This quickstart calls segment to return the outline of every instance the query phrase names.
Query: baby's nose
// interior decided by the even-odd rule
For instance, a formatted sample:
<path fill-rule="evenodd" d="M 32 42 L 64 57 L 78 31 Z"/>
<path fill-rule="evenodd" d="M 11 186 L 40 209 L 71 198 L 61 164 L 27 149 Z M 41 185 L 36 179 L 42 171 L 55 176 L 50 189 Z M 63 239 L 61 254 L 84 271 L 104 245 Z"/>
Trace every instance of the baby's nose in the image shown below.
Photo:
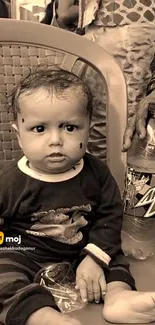
<path fill-rule="evenodd" d="M 51 132 L 50 135 L 50 145 L 62 145 L 62 135 L 60 131 L 59 130 L 55 130 Z"/>

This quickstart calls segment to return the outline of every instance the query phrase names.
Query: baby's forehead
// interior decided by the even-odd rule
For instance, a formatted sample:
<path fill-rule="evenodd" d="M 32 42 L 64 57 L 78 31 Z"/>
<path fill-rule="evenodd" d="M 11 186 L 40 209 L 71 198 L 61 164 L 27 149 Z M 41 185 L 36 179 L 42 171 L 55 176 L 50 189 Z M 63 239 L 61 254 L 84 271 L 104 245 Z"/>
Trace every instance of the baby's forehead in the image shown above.
<path fill-rule="evenodd" d="M 76 116 L 78 118 L 84 118 L 85 113 L 87 116 L 87 106 L 88 102 L 87 97 L 82 89 L 67 89 L 62 92 L 57 92 L 55 91 L 51 92 L 45 89 L 41 88 L 33 92 L 22 93 L 19 99 L 19 109 L 18 113 L 20 117 L 22 116 L 27 118 L 30 116 L 40 116 L 41 119 L 44 115 L 44 118 L 48 116 L 50 121 L 51 113 L 53 120 L 56 113 L 60 118 L 68 118 L 72 116 Z"/>
<path fill-rule="evenodd" d="M 75 85 L 68 87 L 65 89 L 57 89 L 55 88 L 53 92 L 53 95 L 57 97 L 59 97 L 64 96 L 69 99 L 70 98 L 74 98 L 78 96 L 79 99 L 87 99 L 88 97 L 87 93 L 85 92 L 83 86 L 79 84 L 80 85 Z"/>
<path fill-rule="evenodd" d="M 44 100 L 51 100 L 51 102 L 56 98 L 60 100 L 64 100 L 69 101 L 75 100 L 75 99 L 84 104 L 87 105 L 88 100 L 88 96 L 80 84 L 77 86 L 69 87 L 65 89 L 61 89 L 49 88 L 49 89 L 42 87 L 24 92 L 20 94 L 18 99 L 19 103 L 20 107 L 21 106 L 26 103 L 27 103 L 32 100 L 35 101 L 39 101 L 37 102 Z"/>

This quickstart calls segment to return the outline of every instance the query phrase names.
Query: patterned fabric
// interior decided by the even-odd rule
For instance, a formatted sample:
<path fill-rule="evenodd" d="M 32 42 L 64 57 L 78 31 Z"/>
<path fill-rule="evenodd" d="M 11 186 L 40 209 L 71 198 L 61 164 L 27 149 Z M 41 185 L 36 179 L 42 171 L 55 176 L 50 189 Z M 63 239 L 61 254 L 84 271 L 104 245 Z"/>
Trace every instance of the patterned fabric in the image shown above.
<path fill-rule="evenodd" d="M 87 19 L 83 20 L 83 26 L 87 26 L 86 31 L 86 37 L 102 46 L 115 57 L 125 74 L 128 87 L 128 107 L 129 117 L 136 113 L 139 101 L 146 93 L 147 85 L 150 79 L 151 72 L 149 67 L 154 54 L 154 47 L 153 45 L 155 33 L 155 23 L 154 19 L 155 15 L 155 0 L 79 0 L 79 7 L 80 17 L 86 17 Z M 100 77 L 92 68 L 88 68 L 85 78 L 93 94 L 93 106 L 92 127 L 88 147 L 88 151 L 105 161 L 106 158 L 106 109 L 105 105 L 106 101 L 104 90 L 103 82 Z M 94 23 L 87 25 L 88 20 Z M 89 12 L 91 8 L 93 12 Z M 97 3 L 99 4 L 97 9 Z"/>
<path fill-rule="evenodd" d="M 129 118 L 136 114 L 140 100 L 146 95 L 147 87 L 151 77 L 150 65 L 153 59 L 154 55 L 155 27 L 152 23 L 145 23 L 141 24 L 137 23 L 133 23 L 125 26 L 116 26 L 115 28 L 107 27 L 90 26 L 87 31 L 86 37 L 100 45 L 115 57 L 121 68 L 124 73 L 127 85 L 128 93 L 128 118 Z M 92 128 L 88 145 L 88 150 L 103 160 L 106 158 L 106 108 L 105 104 L 106 102 L 103 89 L 103 83 L 96 71 L 89 67 L 86 74 L 85 79 L 90 87 L 93 95 L 93 109 Z M 121 113 L 121 106 L 120 108 L 120 115 Z"/>
<path fill-rule="evenodd" d="M 153 0 L 100 0 L 100 7 L 98 11 L 97 10 L 96 18 L 94 23 L 99 26 L 117 26 L 128 25 L 137 22 L 137 23 L 150 22 L 154 22 L 155 20 L 155 1 Z"/>

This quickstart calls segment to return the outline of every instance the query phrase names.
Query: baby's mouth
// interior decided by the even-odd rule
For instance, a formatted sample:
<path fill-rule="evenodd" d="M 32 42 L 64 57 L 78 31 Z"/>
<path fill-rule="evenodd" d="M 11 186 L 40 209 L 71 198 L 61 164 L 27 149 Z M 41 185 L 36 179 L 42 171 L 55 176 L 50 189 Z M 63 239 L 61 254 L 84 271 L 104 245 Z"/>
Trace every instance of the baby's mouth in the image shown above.
<path fill-rule="evenodd" d="M 63 155 L 62 154 L 58 152 L 53 152 L 55 153 L 52 153 L 48 156 L 51 157 L 62 157 Z"/>
<path fill-rule="evenodd" d="M 48 156 L 49 157 L 51 161 L 56 162 L 60 162 L 64 160 L 65 159 L 64 155 L 63 155 L 60 153 L 53 153 Z"/>

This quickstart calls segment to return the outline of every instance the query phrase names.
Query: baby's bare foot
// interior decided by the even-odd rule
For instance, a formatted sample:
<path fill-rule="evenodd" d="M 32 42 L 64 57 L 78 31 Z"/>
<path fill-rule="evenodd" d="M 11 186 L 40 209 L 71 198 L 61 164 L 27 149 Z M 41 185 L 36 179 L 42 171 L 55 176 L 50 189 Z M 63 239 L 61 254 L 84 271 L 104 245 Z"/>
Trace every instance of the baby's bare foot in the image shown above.
<path fill-rule="evenodd" d="M 142 324 L 150 323 L 154 321 L 155 321 L 155 292 L 141 292 L 124 290 L 119 292 L 110 297 L 107 293 L 107 297 L 105 300 L 105 304 L 103 310 L 103 315 L 106 320 L 113 323 L 137 323 Z"/>

